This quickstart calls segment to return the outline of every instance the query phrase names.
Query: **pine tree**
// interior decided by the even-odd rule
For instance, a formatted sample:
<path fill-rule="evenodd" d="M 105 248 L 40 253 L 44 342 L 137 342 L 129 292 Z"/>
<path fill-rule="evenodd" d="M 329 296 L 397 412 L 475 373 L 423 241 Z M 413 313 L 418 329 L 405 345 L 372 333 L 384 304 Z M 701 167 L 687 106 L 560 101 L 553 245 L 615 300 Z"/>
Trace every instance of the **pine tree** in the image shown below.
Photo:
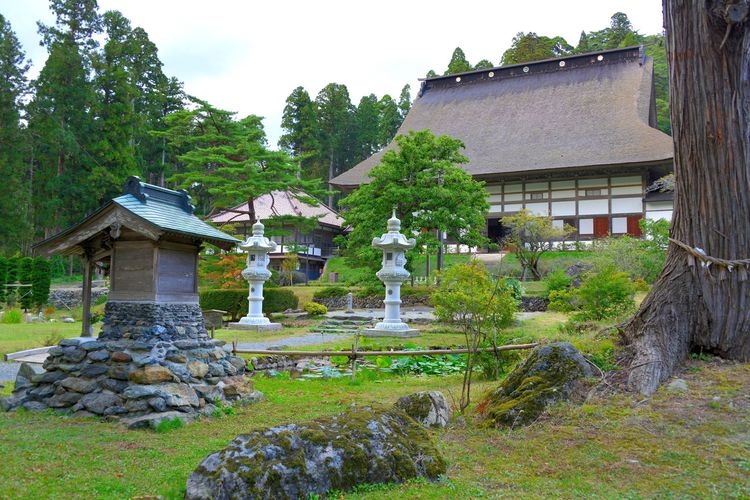
<path fill-rule="evenodd" d="M 444 75 L 446 75 L 471 71 L 472 67 L 468 61 L 463 51 L 460 47 L 456 47 L 453 53 L 447 69 Z"/>
<path fill-rule="evenodd" d="M 380 148 L 379 137 L 379 127 L 380 117 L 378 99 L 373 93 L 367 96 L 363 96 L 360 101 L 355 112 L 355 118 L 357 138 L 357 154 L 354 161 L 360 161 L 370 156 Z"/>
<path fill-rule="evenodd" d="M 96 162 L 91 146 L 95 135 L 95 122 L 89 110 L 96 108 L 96 96 L 90 81 L 92 52 L 97 44 L 93 37 L 101 28 L 95 0 L 51 0 L 51 8 L 56 17 L 56 26 L 39 25 L 39 31 L 49 52 L 48 58 L 35 83 L 35 96 L 29 107 L 29 130 L 32 140 L 34 187 L 34 218 L 37 229 L 43 229 L 45 236 L 79 219 L 82 215 L 96 206 L 96 201 L 90 196 L 87 181 Z"/>
<path fill-rule="evenodd" d="M 399 114 L 402 121 L 408 113 L 411 107 L 411 96 L 410 92 L 411 88 L 409 84 L 406 84 L 402 89 L 399 98 L 398 104 Z"/>
<path fill-rule="evenodd" d="M 319 154 L 319 144 L 317 135 L 316 108 L 307 91 L 301 86 L 294 89 L 291 94 L 287 97 L 281 124 L 286 133 L 279 138 L 279 146 L 291 154 L 300 162 L 301 173 L 304 178 L 319 178 L 323 176 L 322 172 L 314 170 Z"/>
<path fill-rule="evenodd" d="M 24 163 L 24 152 L 25 138 L 20 121 L 23 108 L 22 99 L 26 93 L 28 85 L 26 75 L 29 68 L 29 63 L 9 23 L 0 13 L 0 177 L 3 181 L 4 195 L 0 196 L 0 253 L 14 253 L 24 248 L 28 242 L 30 235 L 29 213 L 30 207 L 30 180 L 27 176 L 27 167 Z"/>
<path fill-rule="evenodd" d="M 320 144 L 320 161 L 325 169 L 327 181 L 350 168 L 354 163 L 356 144 L 354 121 L 354 108 L 350 100 L 348 90 L 345 85 L 330 83 L 321 90 L 315 99 L 318 121 L 318 140 Z M 329 195 L 328 204 L 333 205 L 333 197 Z"/>
<path fill-rule="evenodd" d="M 403 120 L 397 103 L 387 93 L 379 101 L 380 114 L 379 135 L 379 143 L 382 148 L 389 143 L 394 137 Z"/>
<path fill-rule="evenodd" d="M 157 134 L 167 139 L 170 144 L 187 151 L 179 157 L 183 170 L 169 179 L 196 194 L 201 213 L 207 214 L 232 207 L 246 201 L 251 208 L 255 198 L 273 191 L 304 191 L 310 195 L 323 196 L 318 181 L 303 180 L 298 177 L 298 165 L 286 152 L 269 150 L 266 146 L 266 138 L 260 117 L 252 115 L 239 120 L 234 120 L 234 113 L 216 108 L 204 101 L 190 97 L 190 110 L 177 111 L 167 118 L 168 129 Z M 316 203 L 311 197 L 299 194 L 302 201 Z"/>
<path fill-rule="evenodd" d="M 97 162 L 91 173 L 90 186 L 92 195 L 103 201 L 115 195 L 126 178 L 131 175 L 147 172 L 146 163 L 157 161 L 158 147 L 154 138 L 146 132 L 150 129 L 156 128 L 161 116 L 162 91 L 167 80 L 161 69 L 162 64 L 157 55 L 157 49 L 141 28 L 132 28 L 130 23 L 119 11 L 108 11 L 102 16 L 107 38 L 102 50 L 97 56 L 95 66 L 97 71 L 96 84 L 100 97 L 97 115 L 97 141 L 93 148 L 96 152 Z"/>

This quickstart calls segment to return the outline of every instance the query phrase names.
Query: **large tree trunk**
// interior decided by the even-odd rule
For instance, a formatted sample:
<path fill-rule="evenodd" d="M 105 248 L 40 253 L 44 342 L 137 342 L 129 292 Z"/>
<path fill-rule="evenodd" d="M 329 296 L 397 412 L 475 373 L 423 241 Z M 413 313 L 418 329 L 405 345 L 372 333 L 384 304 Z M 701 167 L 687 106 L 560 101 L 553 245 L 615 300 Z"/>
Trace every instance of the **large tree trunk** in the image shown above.
<path fill-rule="evenodd" d="M 731 261 L 750 258 L 750 161 L 748 143 L 750 128 L 750 43 L 747 0 L 664 0 L 668 63 L 670 67 L 671 113 L 675 149 L 675 212 L 671 231 L 673 239 L 709 256 Z M 638 313 L 625 328 L 625 338 L 632 344 L 634 355 L 629 376 L 630 387 L 645 394 L 651 394 L 692 351 L 700 350 L 731 359 L 746 361 L 750 360 L 750 308 L 748 263 L 714 261 L 709 267 L 700 252 L 671 243 L 663 272 Z"/>

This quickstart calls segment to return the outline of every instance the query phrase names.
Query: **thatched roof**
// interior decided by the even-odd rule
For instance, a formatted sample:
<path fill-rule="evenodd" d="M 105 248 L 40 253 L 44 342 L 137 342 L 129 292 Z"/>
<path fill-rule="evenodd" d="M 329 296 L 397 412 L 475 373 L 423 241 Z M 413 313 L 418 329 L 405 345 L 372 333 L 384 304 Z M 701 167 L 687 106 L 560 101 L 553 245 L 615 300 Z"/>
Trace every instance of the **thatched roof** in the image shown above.
<path fill-rule="evenodd" d="M 469 162 L 464 168 L 474 176 L 486 179 L 524 173 L 591 167 L 632 166 L 671 162 L 673 155 L 672 139 L 655 128 L 655 113 L 653 89 L 653 62 L 637 47 L 607 51 L 426 79 L 420 93 L 397 133 L 406 134 L 410 130 L 429 129 L 437 135 L 447 134 L 464 141 Z M 342 188 L 353 188 L 368 180 L 367 174 L 382 159 L 382 150 L 332 180 L 332 184 Z M 395 147 L 393 141 L 385 150 Z"/>

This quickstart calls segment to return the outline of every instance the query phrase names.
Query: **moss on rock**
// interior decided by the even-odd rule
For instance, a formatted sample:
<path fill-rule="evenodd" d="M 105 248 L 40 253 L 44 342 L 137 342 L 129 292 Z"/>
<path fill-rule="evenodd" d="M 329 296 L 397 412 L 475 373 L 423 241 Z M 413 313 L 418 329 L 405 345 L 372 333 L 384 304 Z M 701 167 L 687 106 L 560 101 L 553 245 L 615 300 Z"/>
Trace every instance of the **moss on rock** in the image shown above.
<path fill-rule="evenodd" d="M 300 424 L 291 424 L 262 430 L 236 437 L 225 449 L 207 456 L 188 479 L 186 499 L 218 498 L 297 498 L 324 493 L 332 489 L 347 490 L 359 484 L 398 483 L 417 477 L 425 477 L 433 481 L 446 472 L 446 464 L 423 428 L 398 408 L 360 408 L 338 415 Z"/>
<path fill-rule="evenodd" d="M 525 362 L 514 370 L 500 387 L 488 395 L 479 405 L 479 411 L 489 424 L 495 426 L 509 426 L 526 425 L 532 422 L 552 403 L 569 399 L 575 388 L 578 380 L 592 375 L 591 367 L 582 355 L 570 343 L 556 343 L 535 348 Z"/>

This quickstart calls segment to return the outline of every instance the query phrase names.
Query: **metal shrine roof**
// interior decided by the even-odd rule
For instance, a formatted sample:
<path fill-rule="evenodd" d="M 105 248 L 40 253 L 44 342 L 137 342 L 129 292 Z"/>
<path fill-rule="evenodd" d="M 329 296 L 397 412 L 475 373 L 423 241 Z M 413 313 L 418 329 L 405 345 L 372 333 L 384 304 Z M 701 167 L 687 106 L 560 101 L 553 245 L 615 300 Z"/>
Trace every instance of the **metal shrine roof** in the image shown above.
<path fill-rule="evenodd" d="M 77 224 L 35 245 L 34 250 L 46 255 L 80 253 L 84 242 L 115 223 L 144 234 L 153 239 L 160 239 L 167 233 L 205 241 L 225 249 L 229 249 L 241 241 L 211 226 L 193 214 L 194 207 L 190 204 L 190 196 L 184 191 L 175 191 L 142 182 L 137 176 L 128 177 L 123 189 L 124 194 L 112 200 Z"/>

